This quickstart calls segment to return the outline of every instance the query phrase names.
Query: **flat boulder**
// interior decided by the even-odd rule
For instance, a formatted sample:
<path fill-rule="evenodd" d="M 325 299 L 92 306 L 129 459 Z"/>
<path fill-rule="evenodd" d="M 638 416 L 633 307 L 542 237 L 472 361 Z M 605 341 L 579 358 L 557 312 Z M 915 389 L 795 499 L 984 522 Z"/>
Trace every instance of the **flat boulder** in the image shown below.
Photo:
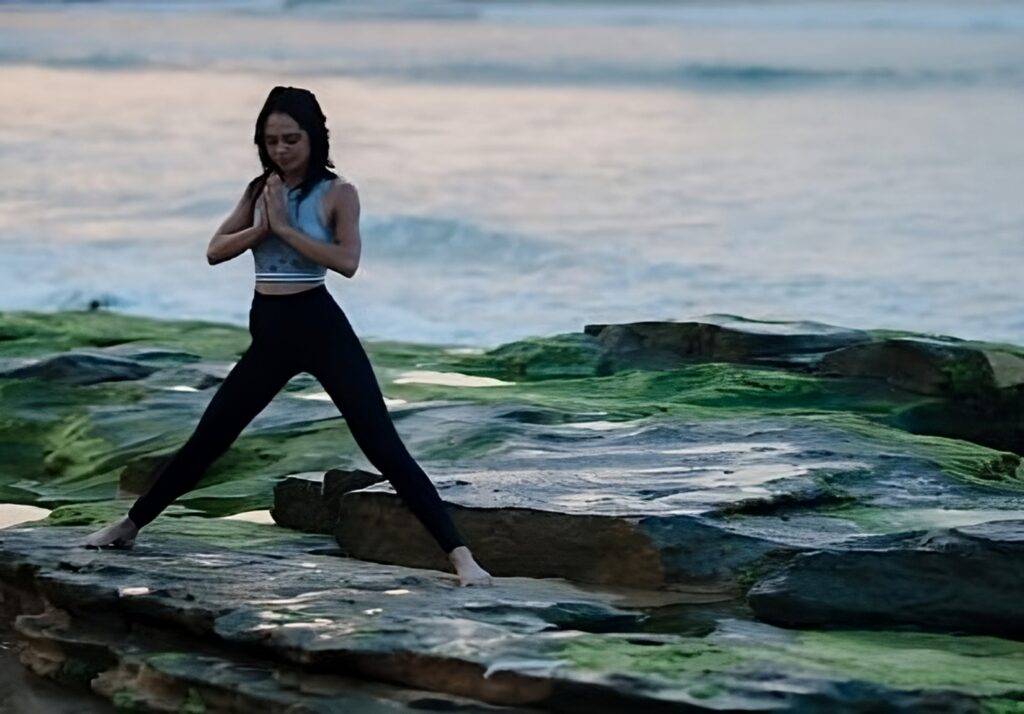
<path fill-rule="evenodd" d="M 114 381 L 137 380 L 142 379 L 159 370 L 159 367 L 129 358 L 87 351 L 78 350 L 37 358 L 22 358 L 17 365 L 0 369 L 0 378 L 34 378 L 61 382 L 77 385 L 87 385 Z"/>
<path fill-rule="evenodd" d="M 850 346 L 835 350 L 824 356 L 817 369 L 823 375 L 878 378 L 903 389 L 923 394 L 953 397 L 980 397 L 1004 390 L 1020 389 L 1024 384 L 1024 355 L 949 337 L 906 336 Z"/>
<path fill-rule="evenodd" d="M 805 551 L 854 548 L 858 538 L 903 532 L 924 526 L 968 525 L 998 518 L 1024 518 L 1024 492 L 1019 483 L 1020 457 L 976 448 L 977 480 L 958 479 L 955 470 L 969 463 L 959 445 L 950 455 L 923 451 L 913 443 L 888 443 L 821 418 L 753 418 L 684 423 L 648 421 L 590 428 L 546 425 L 536 441 L 479 457 L 471 470 L 448 470 L 430 475 L 448 510 L 478 560 L 493 574 L 567 578 L 575 581 L 655 588 L 684 584 L 713 588 L 739 596 L 753 574 L 767 563 Z M 447 568 L 447 557 L 386 480 L 341 495 L 335 534 L 342 551 L 361 559 L 416 567 Z"/>
<path fill-rule="evenodd" d="M 666 320 L 611 324 L 586 324 L 583 333 L 596 337 L 606 352 L 608 358 L 623 366 L 628 363 L 645 364 L 659 361 L 667 365 L 682 360 L 719 361 L 794 367 L 802 367 L 812 364 L 826 352 L 872 340 L 869 332 L 811 321 L 778 321 L 756 320 L 728 314 L 709 314 L 685 321 Z"/>
<path fill-rule="evenodd" d="M 384 476 L 363 470 L 331 469 L 325 472 L 317 471 L 286 475 L 274 488 L 274 504 L 270 512 L 275 522 L 282 526 L 306 532 L 332 534 L 337 526 L 340 497 L 345 493 L 362 488 L 384 480 Z"/>
<path fill-rule="evenodd" d="M 570 712 L 620 712 L 630 707 L 643 711 L 978 711 L 1020 701 L 1019 670 L 1024 644 L 999 639 L 895 631 L 797 632 L 708 610 L 708 626 L 691 635 L 652 628 L 657 610 L 631 604 L 651 595 L 637 590 L 582 588 L 560 579 L 498 578 L 491 588 L 459 588 L 448 573 L 369 563 L 338 556 L 328 536 L 290 533 L 278 527 L 180 516 L 147 528 L 131 551 L 79 549 L 69 545 L 89 528 L 39 525 L 0 531 L 0 581 L 5 609 L 19 635 L 22 662 L 41 675 L 91 689 L 123 706 L 184 711 L 244 710 L 367 711 L 408 708 L 480 711 L 496 706 Z M 677 605 L 703 609 L 683 593 L 678 593 Z"/>
<path fill-rule="evenodd" d="M 759 619 L 785 626 L 807 626 L 882 627 L 896 625 L 915 625 L 923 628 L 989 634 L 1024 640 L 1024 613 L 1020 595 L 1024 590 L 1024 519 L 994 521 L 960 527 L 864 539 L 841 549 L 831 548 L 797 555 L 778 571 L 753 584 L 746 598 Z"/>

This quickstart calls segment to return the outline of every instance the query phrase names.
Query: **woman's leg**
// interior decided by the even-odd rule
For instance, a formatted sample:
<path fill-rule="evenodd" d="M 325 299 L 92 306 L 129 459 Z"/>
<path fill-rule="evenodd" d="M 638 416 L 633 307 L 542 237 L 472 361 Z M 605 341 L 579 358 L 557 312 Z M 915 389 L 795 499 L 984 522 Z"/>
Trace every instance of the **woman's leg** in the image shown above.
<path fill-rule="evenodd" d="M 194 487 L 211 464 L 224 453 L 241 432 L 287 383 L 297 372 L 287 359 L 270 345 L 255 339 L 236 363 L 213 396 L 190 438 L 162 468 L 157 479 L 150 489 L 135 502 L 127 515 L 139 529 L 151 521 L 174 500 Z"/>
<path fill-rule="evenodd" d="M 368 459 L 392 485 L 405 504 L 421 522 L 445 553 L 465 544 L 449 515 L 434 485 L 408 451 L 396 430 L 385 405 L 383 397 L 367 355 L 340 307 L 333 303 L 326 309 L 321 328 L 324 332 L 322 347 L 309 370 L 320 383 L 342 413 L 356 442 Z"/>

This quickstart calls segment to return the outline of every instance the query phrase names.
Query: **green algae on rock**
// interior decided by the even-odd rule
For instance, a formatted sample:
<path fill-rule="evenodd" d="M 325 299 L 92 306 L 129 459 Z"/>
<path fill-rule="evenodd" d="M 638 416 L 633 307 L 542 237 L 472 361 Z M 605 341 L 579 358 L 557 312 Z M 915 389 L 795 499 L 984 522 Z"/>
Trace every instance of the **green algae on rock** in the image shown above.
<path fill-rule="evenodd" d="M 943 469 L 968 480 L 1005 480 L 1014 456 L 1004 453 L 1001 465 L 985 452 L 937 441 L 905 439 L 900 429 L 929 430 L 954 437 L 958 429 L 978 432 L 981 439 L 1000 443 L 1013 439 L 1018 421 L 974 418 L 970 426 L 953 424 L 956 410 L 937 397 L 897 389 L 883 379 L 823 377 L 807 372 L 807 357 L 828 348 L 849 349 L 850 341 L 907 339 L 903 336 L 804 323 L 772 323 L 719 315 L 717 322 L 644 323 L 668 336 L 678 329 L 719 335 L 702 351 L 656 370 L 608 366 L 611 353 L 593 334 L 541 336 L 475 354 L 390 342 L 367 346 L 388 395 L 414 403 L 391 411 L 411 424 L 403 433 L 417 456 L 440 467 L 477 459 L 521 437 L 528 418 L 554 425 L 584 422 L 600 414 L 607 422 L 653 417 L 682 420 L 728 419 L 743 415 L 815 416 L 874 429 L 882 448 L 894 439 L 919 453 L 930 452 Z M 12 502 L 49 506 L 142 491 L 159 463 L 183 443 L 228 367 L 220 360 L 235 358 L 244 346 L 244 329 L 199 321 L 157 320 L 99 311 L 59 313 L 0 313 L 0 354 L 6 355 L 9 378 L 0 377 L 0 439 L 5 445 L 6 473 L 0 473 L 0 498 Z M 289 398 L 316 381 L 300 374 L 210 470 L 197 490 L 185 495 L 182 502 L 215 515 L 269 507 L 272 486 L 287 473 L 362 466 L 364 461 L 331 403 Z M 59 360 L 66 350 L 87 350 L 91 357 L 124 367 L 103 381 L 75 385 L 46 372 L 31 376 L 12 361 L 30 359 Z M 518 380 L 512 386 L 464 388 L 403 382 L 401 375 L 415 367 Z M 788 354 L 795 354 L 791 370 L 709 360 Z M 443 418 L 458 403 L 467 417 L 452 421 Z M 1014 355 L 1009 346 L 994 346 L 985 353 Z"/>
<path fill-rule="evenodd" d="M 567 641 L 557 654 L 580 668 L 654 675 L 687 689 L 689 695 L 713 705 L 715 699 L 726 700 L 743 688 L 744 681 L 757 682 L 770 676 L 777 681 L 801 682 L 805 695 L 811 695 L 827 681 L 845 680 L 859 683 L 866 693 L 889 690 L 894 708 L 914 702 L 915 706 L 952 706 L 962 694 L 982 699 L 1024 696 L 1019 675 L 1024 665 L 1024 643 L 983 636 L 961 636 L 899 631 L 788 631 L 739 620 L 722 620 L 715 631 L 704 638 L 637 637 L 619 634 L 614 639 L 585 634 Z"/>
<path fill-rule="evenodd" d="M 524 431 L 537 437 L 477 459 L 475 467 L 445 471 L 434 478 L 453 520 L 494 575 L 561 576 L 580 581 L 651 587 L 699 583 L 728 594 L 751 584 L 749 576 L 766 557 L 830 547 L 853 548 L 856 538 L 887 534 L 926 523 L 929 527 L 956 526 L 1017 517 L 1024 512 L 1024 491 L 1016 485 L 1016 470 L 1008 469 L 1001 480 L 955 477 L 939 466 L 935 451 L 898 448 L 898 442 L 881 451 L 877 427 L 862 434 L 827 420 L 792 417 L 724 420 L 679 424 L 668 420 L 631 422 L 623 428 L 578 429 L 572 424 L 547 424 Z M 275 514 L 334 513 L 337 541 L 347 553 L 364 559 L 420 567 L 445 567 L 443 555 L 386 481 L 335 491 L 329 499 L 324 497 L 326 478 L 299 479 L 276 490 Z M 984 463 L 985 448 L 957 443 Z M 295 516 L 277 520 L 295 527 Z M 912 443 L 920 437 L 901 435 Z"/>
<path fill-rule="evenodd" d="M 995 638 L 899 632 L 801 632 L 731 617 L 713 616 L 714 627 L 699 636 L 639 631 L 647 615 L 618 604 L 619 595 L 581 588 L 559 579 L 499 578 L 492 589 L 455 588 L 448 574 L 364 562 L 322 554 L 328 537 L 307 535 L 270 545 L 208 545 L 196 553 L 194 540 L 167 531 L 140 538 L 134 551 L 84 551 L 67 545 L 87 530 L 81 527 L 35 527 L 0 531 L 0 583 L 7 603 L 21 609 L 17 627 L 29 645 L 27 660 L 51 672 L 78 672 L 97 692 L 126 704 L 218 707 L 228 701 L 299 706 L 325 711 L 346 701 L 370 706 L 408 701 L 436 707 L 532 706 L 557 711 L 618 712 L 628 707 L 661 711 L 781 710 L 790 711 L 973 711 L 1014 706 L 1024 700 L 1019 678 L 1024 645 Z M 203 519 L 185 516 L 169 520 L 181 529 Z M 234 529 L 237 524 L 215 520 L 217 528 Z"/>
<path fill-rule="evenodd" d="M 766 564 L 829 548 L 856 561 L 860 539 L 897 535 L 923 521 L 937 529 L 1007 521 L 1024 509 L 1020 454 L 951 437 L 911 433 L 930 418 L 935 431 L 961 429 L 945 417 L 982 392 L 1015 395 L 1019 348 L 807 323 L 772 322 L 711 315 L 707 320 L 650 322 L 526 340 L 477 354 L 391 342 L 368 346 L 406 444 L 424 464 L 477 553 L 495 573 L 656 587 L 697 586 L 734 598 L 769 573 Z M 0 477 L 3 500 L 51 507 L 128 496 L 146 488 L 153 471 L 186 437 L 244 342 L 244 330 L 191 321 L 160 321 L 106 314 L 63 313 L 55 317 L 10 313 L 0 316 L 7 378 L 0 377 L 0 429 L 7 469 Z M 332 402 L 306 398 L 313 378 L 299 374 L 177 505 L 215 516 L 267 508 L 289 474 L 355 469 L 365 462 Z M 446 568 L 442 555 L 382 478 L 368 472 L 378 482 L 339 494 L 308 488 L 303 498 L 319 508 L 304 521 L 301 499 L 273 504 L 282 522 L 317 533 L 329 528 L 344 552 L 385 563 Z M 937 339 L 942 389 L 917 389 L 875 368 L 886 360 L 856 362 L 854 355 L 885 354 L 892 344 L 932 345 Z M 510 381 L 492 387 L 416 383 L 407 375 L 426 370 Z M 1009 410 L 999 430 L 987 430 L 985 439 L 1011 442 L 1019 426 Z M 821 365 L 847 366 L 851 376 L 828 376 Z M 90 516 L 56 509 L 50 522 Z M 60 368 L 62 364 L 85 366 L 88 380 Z M 982 353 L 991 372 L 974 370 Z"/>
<path fill-rule="evenodd" d="M 246 329 L 220 323 L 197 320 L 167 320 L 123 314 L 113 311 L 70 310 L 57 312 L 13 311 L 0 311 L 0 357 L 35 357 L 82 348 L 106 348 L 122 346 L 157 346 L 176 352 L 168 357 L 173 360 L 191 360 L 190 355 L 201 354 L 210 359 L 228 359 L 240 353 L 245 347 Z"/>

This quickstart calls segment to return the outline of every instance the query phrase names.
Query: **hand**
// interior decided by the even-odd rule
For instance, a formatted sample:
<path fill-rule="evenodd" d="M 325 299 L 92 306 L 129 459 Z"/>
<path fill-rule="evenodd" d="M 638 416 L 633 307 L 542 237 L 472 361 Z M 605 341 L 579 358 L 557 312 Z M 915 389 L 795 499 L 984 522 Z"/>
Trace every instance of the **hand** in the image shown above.
<path fill-rule="evenodd" d="M 271 231 L 268 216 L 267 201 L 262 191 L 257 197 L 254 208 L 254 219 L 253 228 L 258 229 L 257 239 L 261 241 L 267 237 Z"/>
<path fill-rule="evenodd" d="M 287 209 L 287 201 L 284 182 L 278 174 L 272 172 L 268 178 L 262 194 L 265 203 L 270 230 L 278 233 L 281 228 L 289 226 L 289 221 Z"/>

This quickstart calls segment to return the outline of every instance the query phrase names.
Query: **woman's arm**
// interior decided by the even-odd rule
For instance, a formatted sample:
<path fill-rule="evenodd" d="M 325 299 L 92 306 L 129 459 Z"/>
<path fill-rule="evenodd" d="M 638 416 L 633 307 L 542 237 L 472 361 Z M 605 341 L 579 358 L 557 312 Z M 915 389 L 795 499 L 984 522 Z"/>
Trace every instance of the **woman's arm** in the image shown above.
<path fill-rule="evenodd" d="M 274 233 L 306 257 L 349 278 L 353 277 L 358 268 L 361 252 L 361 238 L 359 230 L 360 204 L 356 187 L 350 183 L 341 183 L 331 187 L 326 196 L 328 219 L 333 218 L 333 241 L 329 244 L 318 241 L 285 222 L 278 220 L 278 225 L 270 227 Z"/>
<path fill-rule="evenodd" d="M 267 212 L 263 206 L 262 194 L 254 209 L 247 189 L 232 212 L 222 223 L 210 241 L 207 252 L 208 263 L 212 265 L 229 260 L 258 244 L 269 233 L 269 225 L 266 217 Z M 250 216 L 254 216 L 253 226 L 245 227 L 250 222 Z"/>

